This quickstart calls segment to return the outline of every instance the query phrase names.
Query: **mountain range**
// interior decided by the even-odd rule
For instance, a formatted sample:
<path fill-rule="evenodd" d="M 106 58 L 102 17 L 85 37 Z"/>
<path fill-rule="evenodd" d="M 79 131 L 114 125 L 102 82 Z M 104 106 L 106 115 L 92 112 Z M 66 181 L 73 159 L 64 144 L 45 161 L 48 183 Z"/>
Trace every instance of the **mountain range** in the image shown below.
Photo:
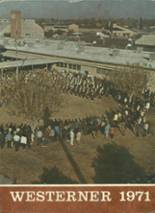
<path fill-rule="evenodd" d="M 144 18 L 151 18 L 151 19 L 155 18 L 155 0 L 34 0 L 16 1 L 10 0 L 7 1 L 3 0 L 0 4 L 0 17 L 9 17 L 11 10 L 20 10 L 22 13 L 24 18 L 57 18 L 61 19 L 78 18 L 88 18 L 92 17 L 101 18 L 101 17 L 108 18 L 126 18 L 130 17 L 137 18 L 141 17 Z"/>

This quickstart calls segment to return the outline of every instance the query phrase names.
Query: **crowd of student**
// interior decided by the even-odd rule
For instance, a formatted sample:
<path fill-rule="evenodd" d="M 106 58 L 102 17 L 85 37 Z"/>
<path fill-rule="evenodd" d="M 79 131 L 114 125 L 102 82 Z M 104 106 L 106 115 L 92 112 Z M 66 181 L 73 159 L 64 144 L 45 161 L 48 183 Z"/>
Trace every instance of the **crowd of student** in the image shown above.
<path fill-rule="evenodd" d="M 31 147 L 32 143 L 32 129 L 30 125 L 25 124 L 17 125 L 13 124 L 1 125 L 0 128 L 0 146 L 2 150 L 4 147 L 11 148 L 15 147 L 15 150 L 18 151 L 21 146 L 24 150 L 26 147 L 26 146 Z"/>
<path fill-rule="evenodd" d="M 124 136 L 127 129 L 131 130 L 136 136 L 145 136 L 149 134 L 153 134 L 146 116 L 151 107 L 155 107 L 155 93 L 147 89 L 143 90 L 142 93 L 141 98 L 133 96 L 128 96 L 128 94 L 116 88 L 115 87 L 114 83 L 110 82 L 110 80 L 102 79 L 98 79 L 94 77 L 89 76 L 76 73 L 68 73 L 64 72 L 63 75 L 66 80 L 66 84 L 63 85 L 63 92 L 69 93 L 83 97 L 89 98 L 93 99 L 98 97 L 100 98 L 105 95 L 111 95 L 118 103 L 118 109 L 111 111 L 106 111 L 102 116 L 98 116 L 88 117 L 82 119 L 66 120 L 56 120 L 48 118 L 48 123 L 46 120 L 46 125 L 42 126 L 38 126 L 34 128 L 27 124 L 22 124 L 18 126 L 13 124 L 2 126 L 0 128 L 0 147 L 3 148 L 6 146 L 10 148 L 14 147 L 17 152 L 21 147 L 24 149 L 29 146 L 29 148 L 34 144 L 43 146 L 48 143 L 52 143 L 53 141 L 64 140 L 69 142 L 73 146 L 75 142 L 79 143 L 82 135 L 92 135 L 94 138 L 99 131 L 107 138 L 114 138 L 116 128 Z"/>
<path fill-rule="evenodd" d="M 99 131 L 107 138 L 113 138 L 115 135 L 115 130 L 118 129 L 123 136 L 127 128 L 131 130 L 136 136 L 145 136 L 151 133 L 149 124 L 145 119 L 145 112 L 142 114 L 137 105 L 137 112 L 134 116 L 136 117 L 132 118 L 132 115 L 129 109 L 124 108 L 124 112 L 120 106 L 120 109 L 115 111 L 108 111 L 103 115 L 99 117 L 89 117 L 81 119 L 67 120 L 49 120 L 47 126 L 39 126 L 32 129 L 30 125 L 24 124 L 17 126 L 12 124 L 0 127 L 0 144 L 1 148 L 7 147 L 12 148 L 14 147 L 17 152 L 21 148 L 25 149 L 26 147 L 30 147 L 35 144 L 39 146 L 44 146 L 47 144 L 57 141 L 68 141 L 72 146 L 76 143 L 80 143 L 82 135 L 91 135 L 95 138 Z"/>
<path fill-rule="evenodd" d="M 131 104 L 133 101 L 137 101 L 137 97 L 132 96 L 130 97 L 129 98 L 127 93 L 116 88 L 115 83 L 110 80 L 106 78 L 97 78 L 97 77 L 86 74 L 79 73 L 73 72 L 65 72 L 64 70 L 63 75 L 64 78 L 66 83 L 63 86 L 62 91 L 66 93 L 68 93 L 86 98 L 92 99 L 99 98 L 110 95 L 116 100 L 116 98 L 119 102 L 119 98 L 122 103 L 123 103 L 123 98 L 125 99 L 126 97 L 126 102 L 130 101 Z M 138 100 L 138 101 L 143 102 L 143 100 L 149 101 L 151 105 L 151 106 L 155 106 L 155 92 L 150 90 L 151 89 L 144 89 L 142 92 L 142 100 Z"/>
<path fill-rule="evenodd" d="M 112 131 L 113 127 L 118 128 L 121 132 L 125 132 L 120 130 L 123 125 L 125 129 L 129 129 L 137 136 L 141 135 L 145 136 L 150 133 L 150 125 L 146 117 L 147 113 L 151 107 L 155 107 L 155 92 L 153 92 L 149 89 L 145 89 L 141 92 L 141 96 L 140 98 L 133 95 L 129 96 L 127 93 L 116 88 L 113 82 L 105 78 L 101 79 L 87 75 L 84 75 L 79 73 L 63 72 L 67 83 L 63 90 L 63 91 L 79 96 L 87 98 L 93 99 L 97 97 L 100 98 L 105 95 L 107 96 L 110 95 L 119 103 L 118 109 L 114 111 L 106 113 L 106 117 L 104 114 L 104 119 L 98 119 L 102 125 L 102 129 L 109 129 Z M 105 131 L 108 132 L 110 131 Z"/>
<path fill-rule="evenodd" d="M 65 79 L 65 83 L 66 82 L 63 87 L 63 91 L 66 93 L 75 94 L 73 95 L 79 96 L 84 98 L 88 98 L 93 100 L 95 98 L 99 98 L 103 96 L 104 95 L 108 95 L 113 86 L 113 84 L 109 81 L 105 79 L 101 79 L 91 76 L 87 75 L 89 74 L 84 74 L 72 72 L 64 72 L 63 75 Z"/>

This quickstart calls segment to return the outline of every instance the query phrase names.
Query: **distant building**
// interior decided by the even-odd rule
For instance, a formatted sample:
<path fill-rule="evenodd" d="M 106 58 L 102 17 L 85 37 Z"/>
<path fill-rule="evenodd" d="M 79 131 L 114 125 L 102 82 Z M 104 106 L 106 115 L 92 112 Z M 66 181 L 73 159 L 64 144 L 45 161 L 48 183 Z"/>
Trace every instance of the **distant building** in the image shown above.
<path fill-rule="evenodd" d="M 79 31 L 79 26 L 75 24 L 70 24 L 72 25 L 44 25 L 44 32 L 47 33 L 51 31 L 54 33 L 60 34 L 64 34 L 69 32 L 73 33 L 77 33 L 78 35 Z"/>
<path fill-rule="evenodd" d="M 9 19 L 0 19 L 0 36 L 3 36 L 3 31 L 10 22 Z"/>
<path fill-rule="evenodd" d="M 11 14 L 10 25 L 11 23 L 11 29 L 10 33 L 12 38 L 17 39 L 21 38 L 21 33 L 22 29 L 21 22 L 21 12 L 19 11 L 12 11 Z"/>
<path fill-rule="evenodd" d="M 44 31 L 41 26 L 36 23 L 35 20 L 29 19 L 24 19 L 26 20 L 22 20 L 22 28 L 21 37 L 23 38 L 27 37 L 25 38 L 42 39 L 44 38 Z"/>
<path fill-rule="evenodd" d="M 155 51 L 155 34 L 151 34 L 147 35 L 144 35 L 140 38 L 135 41 L 135 45 L 138 47 L 140 47 L 144 49 L 145 50 L 151 51 Z"/>
<path fill-rule="evenodd" d="M 45 23 L 43 26 L 43 28 L 45 32 L 52 31 L 54 32 L 60 30 L 66 32 L 68 31 L 68 25 L 62 24 L 51 24 Z"/>
<path fill-rule="evenodd" d="M 12 16 L 11 21 L 11 23 L 8 23 L 6 27 L 1 31 L 0 35 L 6 37 L 11 37 L 15 39 L 26 38 L 39 39 L 43 39 L 44 37 L 44 31 L 41 27 L 41 26 L 36 23 L 35 20 L 29 19 L 22 19 L 17 21 L 16 18 L 19 19 L 19 16 L 15 18 L 15 20 L 14 21 L 14 16 Z"/>
<path fill-rule="evenodd" d="M 112 36 L 124 38 L 130 38 L 136 35 L 137 34 L 133 31 L 124 27 L 120 26 L 116 24 L 113 24 L 112 28 L 111 32 L 112 30 Z"/>
<path fill-rule="evenodd" d="M 45 25 L 43 26 L 44 32 L 53 31 L 54 31 L 54 26 L 52 25 Z"/>
<path fill-rule="evenodd" d="M 68 32 L 68 26 L 66 25 L 54 25 L 55 32 L 56 31 L 62 31 L 65 32 L 63 33 Z"/>
<path fill-rule="evenodd" d="M 5 19 L 3 18 L 1 19 L 0 20 L 0 24 L 5 24 L 9 23 L 9 19 Z"/>

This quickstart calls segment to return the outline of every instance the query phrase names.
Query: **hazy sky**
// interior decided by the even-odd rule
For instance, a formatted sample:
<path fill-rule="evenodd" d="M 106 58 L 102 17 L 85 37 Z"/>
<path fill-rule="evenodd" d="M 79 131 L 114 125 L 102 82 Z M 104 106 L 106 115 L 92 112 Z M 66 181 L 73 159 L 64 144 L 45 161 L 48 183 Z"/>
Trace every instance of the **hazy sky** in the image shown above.
<path fill-rule="evenodd" d="M 70 1 L 70 2 L 83 1 L 81 0 L 0 0 L 0 2 L 5 2 L 9 1 L 7 2 L 12 1 Z M 91 0 L 94 1 L 96 0 Z"/>
<path fill-rule="evenodd" d="M 16 2 L 19 1 L 38 1 L 42 2 L 47 1 L 51 2 L 52 1 L 67 1 L 72 2 L 83 1 L 85 0 L 0 0 L 0 2 L 8 2 L 6 1 L 10 2 L 13 1 L 11 2 L 16 1 Z M 124 1 L 122 0 L 112 0 L 115 1 Z M 148 1 L 155 1 L 155 0 L 145 0 Z M 91 1 L 97 1 L 95 0 L 88 0 Z M 134 1 L 136 2 L 137 0 Z M 105 0 L 101 0 L 103 1 Z"/>
<path fill-rule="evenodd" d="M 112 17 L 116 18 L 129 17 L 140 18 L 138 17 L 149 18 L 155 18 L 155 0 L 7 0 L 0 0 L 0 17 L 9 17 L 11 10 L 20 10 L 25 18 L 58 18 L 62 19 L 88 17 Z M 69 4 L 63 4 L 65 2 L 73 2 L 80 1 L 84 3 L 78 4 L 71 3 Z M 100 1 L 104 2 L 100 5 Z M 52 2 L 56 2 L 53 5 Z M 57 4 L 61 2 L 62 4 Z"/>

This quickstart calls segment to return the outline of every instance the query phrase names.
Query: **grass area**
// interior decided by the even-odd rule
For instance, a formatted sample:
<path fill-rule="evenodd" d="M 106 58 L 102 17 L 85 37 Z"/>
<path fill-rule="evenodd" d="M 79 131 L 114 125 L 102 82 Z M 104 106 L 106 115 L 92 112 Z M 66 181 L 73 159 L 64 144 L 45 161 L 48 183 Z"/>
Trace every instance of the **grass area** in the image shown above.
<path fill-rule="evenodd" d="M 46 147 L 41 147 L 33 146 L 32 149 L 21 150 L 18 152 L 6 148 L 0 151 L 0 174 L 4 174 L 12 179 L 17 178 L 17 183 L 22 184 L 26 184 L 31 183 L 38 180 L 39 177 L 42 173 L 44 167 L 51 168 L 55 166 L 65 175 L 73 180 L 78 181 L 76 174 L 65 153 L 60 142 L 53 142 Z M 147 174 L 155 174 L 155 166 L 154 168 L 155 160 L 155 136 L 153 135 L 144 138 L 142 137 L 135 137 L 131 132 L 127 131 L 125 136 L 121 136 L 119 132 L 116 132 L 114 140 L 117 144 L 125 147 L 134 157 L 135 162 L 144 169 Z M 64 101 L 63 105 L 59 111 L 55 112 L 54 117 L 61 118 L 74 118 L 85 117 L 91 115 L 98 115 L 102 114 L 105 110 L 115 108 L 117 104 L 110 98 L 106 98 L 99 100 L 92 101 L 73 96 L 68 95 L 64 97 Z M 96 150 L 99 145 L 103 146 L 104 144 L 111 143 L 111 140 L 104 139 L 104 136 L 99 133 L 97 137 L 93 138 L 90 136 L 82 136 L 81 143 L 71 147 L 69 143 L 65 142 L 68 149 L 79 167 L 81 172 L 85 178 L 88 183 L 93 183 L 93 178 L 95 174 L 94 169 L 92 166 L 92 163 L 97 154 Z M 0 109 L 0 117 L 1 123 L 17 122 L 18 123 L 23 122 L 24 118 L 15 116 L 8 113 L 7 109 Z M 152 130 L 155 134 L 155 113 L 153 112 L 148 116 L 151 122 Z"/>

